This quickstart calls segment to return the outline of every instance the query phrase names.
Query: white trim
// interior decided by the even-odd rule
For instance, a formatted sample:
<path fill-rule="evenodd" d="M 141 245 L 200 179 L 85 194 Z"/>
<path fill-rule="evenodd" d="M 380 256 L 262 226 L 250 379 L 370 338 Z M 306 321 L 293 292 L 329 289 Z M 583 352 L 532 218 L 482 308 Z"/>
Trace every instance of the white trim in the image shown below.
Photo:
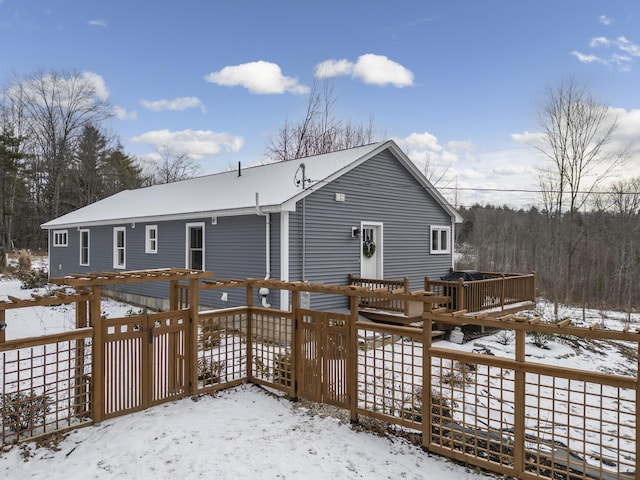
<path fill-rule="evenodd" d="M 155 225 L 145 225 L 145 254 L 158 254 L 158 225 L 154 224 Z M 151 230 L 155 232 L 153 240 L 150 235 Z"/>
<path fill-rule="evenodd" d="M 185 268 L 189 269 L 193 268 L 190 265 L 190 229 L 196 227 L 202 228 L 202 270 L 204 271 L 206 268 L 206 229 L 205 222 L 191 222 L 185 224 Z"/>
<path fill-rule="evenodd" d="M 283 211 L 280 215 L 280 278 L 284 281 L 289 281 L 289 269 L 290 241 L 289 236 L 290 232 L 289 211 Z M 289 310 L 290 295 L 289 291 L 283 288 L 280 292 L 280 310 Z"/>
<path fill-rule="evenodd" d="M 90 247 L 91 243 L 90 238 L 90 229 L 78 229 L 79 235 L 79 266 L 90 266 Z M 87 258 L 86 262 L 82 262 L 83 256 L 83 245 L 82 238 L 85 231 L 87 235 L 87 243 L 86 247 L 87 253 Z"/>
<path fill-rule="evenodd" d="M 442 254 L 450 254 L 452 251 L 452 243 L 451 226 L 436 225 L 432 225 L 430 228 L 429 245 L 430 249 L 430 253 L 435 255 Z M 440 244 L 442 238 L 441 236 L 442 232 L 446 232 L 446 248 L 441 248 Z M 433 236 L 435 232 L 439 232 L 438 237 L 438 248 L 434 248 Z"/>
<path fill-rule="evenodd" d="M 62 230 L 53 230 L 52 243 L 53 247 L 68 247 L 68 229 Z"/>
<path fill-rule="evenodd" d="M 376 276 L 380 279 L 384 279 L 384 242 L 383 223 L 375 221 L 360 221 L 360 229 L 361 235 L 359 244 L 360 260 L 360 274 L 364 279 L 363 264 L 363 259 L 364 255 L 362 251 L 362 237 L 365 227 L 373 227 L 379 234 L 376 244 L 375 258 L 376 262 L 376 269 L 377 271 Z"/>
<path fill-rule="evenodd" d="M 113 257 L 113 269 L 126 269 L 126 227 L 114 227 L 113 230 L 113 245 L 112 243 L 113 251 L 112 249 Z M 122 238 L 123 242 L 122 246 L 119 245 L 118 240 L 119 233 L 123 234 Z M 120 261 L 120 251 L 122 251 L 122 261 Z"/>

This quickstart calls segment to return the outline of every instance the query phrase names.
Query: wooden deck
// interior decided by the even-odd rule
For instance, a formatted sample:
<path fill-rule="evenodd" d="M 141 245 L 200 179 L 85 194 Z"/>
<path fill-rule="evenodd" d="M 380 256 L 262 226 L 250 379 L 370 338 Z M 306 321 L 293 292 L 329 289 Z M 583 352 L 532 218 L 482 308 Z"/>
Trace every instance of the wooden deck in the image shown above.
<path fill-rule="evenodd" d="M 424 283 L 424 291 L 429 292 L 435 296 L 450 298 L 449 303 L 431 304 L 432 311 L 459 314 L 481 313 L 488 318 L 498 318 L 535 307 L 535 274 L 515 274 L 482 272 L 483 280 L 467 281 L 433 281 L 425 276 Z M 359 311 L 361 315 L 378 322 L 400 325 L 420 324 L 423 320 L 423 303 L 392 299 L 361 297 L 359 301 Z M 410 294 L 408 277 L 400 280 L 358 278 L 350 274 L 348 284 L 383 292 Z M 433 338 L 442 337 L 451 329 L 452 325 L 441 322 L 432 324 Z"/>

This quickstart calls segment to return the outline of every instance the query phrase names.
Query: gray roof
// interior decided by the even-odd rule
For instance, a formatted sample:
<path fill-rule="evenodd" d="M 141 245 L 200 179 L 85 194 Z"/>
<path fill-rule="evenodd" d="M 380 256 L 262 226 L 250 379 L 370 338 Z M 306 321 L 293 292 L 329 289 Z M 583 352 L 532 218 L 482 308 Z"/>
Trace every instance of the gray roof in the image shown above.
<path fill-rule="evenodd" d="M 239 215 L 255 213 L 257 201 L 262 212 L 275 212 L 295 209 L 295 203 L 318 188 L 347 172 L 386 149 L 390 149 L 396 156 L 458 223 L 461 217 L 419 171 L 394 142 L 387 141 L 305 158 L 268 164 L 241 169 L 240 173 L 236 170 L 132 190 L 126 190 L 47 222 L 41 226 L 45 229 L 160 221 L 166 220 Z M 306 176 L 310 181 L 305 189 L 295 183 L 295 179 L 301 179 L 301 164 L 305 165 Z"/>

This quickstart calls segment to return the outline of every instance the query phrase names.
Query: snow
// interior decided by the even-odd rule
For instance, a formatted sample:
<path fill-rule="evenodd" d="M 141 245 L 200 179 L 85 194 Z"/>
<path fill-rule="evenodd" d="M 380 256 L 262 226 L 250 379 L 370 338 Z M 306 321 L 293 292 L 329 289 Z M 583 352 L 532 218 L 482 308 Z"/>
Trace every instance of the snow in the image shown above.
<path fill-rule="evenodd" d="M 170 402 L 139 413 L 124 416 L 70 432 L 54 449 L 32 443 L 25 443 L 0 453 L 0 472 L 7 478 L 137 478 L 151 476 L 162 479 L 180 476 L 186 479 L 216 476 L 221 479 L 256 478 L 400 478 L 477 479 L 491 477 L 439 457 L 431 456 L 402 438 L 382 436 L 354 429 L 344 420 L 319 414 L 304 403 L 292 403 L 257 386 L 246 385 L 219 392 L 215 397 L 207 395 Z M 551 341 L 544 350 L 527 343 L 527 358 L 536 362 L 595 371 L 635 376 L 638 362 L 630 362 L 628 354 L 614 342 L 601 342 L 591 349 L 580 348 L 560 341 Z M 7 339 L 67 331 L 74 329 L 75 317 L 69 306 L 7 310 Z M 561 313 L 579 325 L 590 325 L 598 320 L 603 328 L 622 329 L 626 324 L 632 332 L 640 325 L 640 314 L 628 316 L 617 312 L 589 310 L 582 321 L 582 311 L 565 308 Z M 485 347 L 496 355 L 513 358 L 515 342 L 502 342 L 498 334 L 481 338 L 459 345 L 444 341 L 441 346 L 469 351 Z M 0 301 L 8 295 L 24 298 L 44 291 L 22 290 L 18 281 L 0 281 Z M 108 300 L 102 304 L 102 312 L 109 317 L 123 316 L 132 308 L 128 305 Z M 536 313 L 548 316 L 552 306 L 541 301 Z"/>

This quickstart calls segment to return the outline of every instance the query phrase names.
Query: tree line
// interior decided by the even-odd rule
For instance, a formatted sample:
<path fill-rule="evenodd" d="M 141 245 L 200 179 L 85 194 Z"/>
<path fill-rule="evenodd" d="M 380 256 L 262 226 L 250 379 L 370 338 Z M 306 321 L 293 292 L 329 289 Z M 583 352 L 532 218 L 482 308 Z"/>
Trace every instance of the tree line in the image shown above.
<path fill-rule="evenodd" d="M 144 162 L 126 153 L 117 136 L 108 133 L 105 122 L 114 115 L 113 107 L 106 98 L 104 87 L 98 78 L 75 72 L 39 71 L 25 76 L 12 76 L 0 92 L 0 269 L 5 261 L 5 253 L 17 248 L 43 250 L 47 249 L 47 237 L 40 227 L 42 223 L 126 189 L 179 180 L 197 174 L 197 167 L 188 155 L 174 152 L 169 146 L 156 146 L 157 161 L 152 163 Z"/>
<path fill-rule="evenodd" d="M 570 214 L 566 212 L 558 219 L 551 211 L 534 207 L 527 209 L 517 209 L 506 206 L 478 205 L 458 208 L 465 222 L 458 226 L 456 238 L 457 250 L 460 255 L 456 268 L 496 272 L 523 273 L 536 272 L 538 294 L 554 302 L 578 305 L 588 308 L 614 308 L 632 312 L 640 305 L 640 184 L 640 177 L 607 186 L 607 191 L 594 193 L 593 201 L 585 211 Z M 568 230 L 572 230 L 572 262 L 570 276 L 566 254 L 554 243 L 566 243 Z M 556 233 L 559 227 L 562 233 Z"/>

